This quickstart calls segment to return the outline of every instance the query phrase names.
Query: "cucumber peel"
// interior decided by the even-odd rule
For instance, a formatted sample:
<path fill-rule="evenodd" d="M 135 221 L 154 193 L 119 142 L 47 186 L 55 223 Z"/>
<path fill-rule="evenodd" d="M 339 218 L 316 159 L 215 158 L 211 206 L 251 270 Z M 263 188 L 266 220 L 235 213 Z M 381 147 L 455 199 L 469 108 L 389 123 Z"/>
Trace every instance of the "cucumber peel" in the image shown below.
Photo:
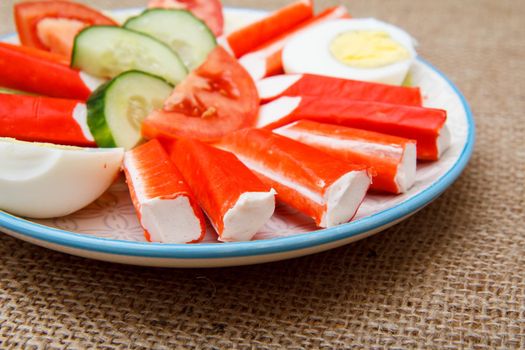
<path fill-rule="evenodd" d="M 164 43 L 176 52 L 190 70 L 195 68 L 204 62 L 210 52 L 217 44 L 216 39 L 214 35 L 204 22 L 196 17 L 190 11 L 179 9 L 165 9 L 155 8 L 146 10 L 139 15 L 131 18 L 126 21 L 123 26 L 128 29 L 144 33 L 151 36 Z"/>
<path fill-rule="evenodd" d="M 176 52 L 160 41 L 146 34 L 115 26 L 91 26 L 82 30 L 75 38 L 71 62 L 71 66 L 98 77 L 107 78 L 113 78 L 123 72 L 130 70 L 137 70 L 149 73 L 163 78 L 172 84 L 177 84 L 185 78 L 188 72 L 185 66 Z"/>
<path fill-rule="evenodd" d="M 122 147 L 127 150 L 131 149 L 141 142 L 141 124 L 143 119 L 154 109 L 162 107 L 164 101 L 172 92 L 173 86 L 163 79 L 145 72 L 135 71 L 128 71 L 123 73 L 96 89 L 86 103 L 88 112 L 87 122 L 91 132 L 98 146 L 106 148 L 117 147 Z"/>

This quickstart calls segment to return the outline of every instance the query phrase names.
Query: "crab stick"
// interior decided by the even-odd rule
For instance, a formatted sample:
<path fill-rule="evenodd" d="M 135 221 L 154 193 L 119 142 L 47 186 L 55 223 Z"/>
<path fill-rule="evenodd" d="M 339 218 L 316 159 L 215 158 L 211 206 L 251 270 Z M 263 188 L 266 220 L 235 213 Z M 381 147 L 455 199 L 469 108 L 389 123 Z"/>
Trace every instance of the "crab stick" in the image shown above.
<path fill-rule="evenodd" d="M 331 227 L 349 221 L 353 218 L 365 196 L 371 182 L 370 175 L 365 166 L 354 165 L 331 156 L 315 148 L 293 140 L 262 129 L 244 129 L 228 135 L 221 142 L 219 147 L 231 151 L 245 164 L 256 173 L 269 186 L 276 189 L 279 199 L 314 219 L 318 227 Z"/>
<path fill-rule="evenodd" d="M 232 154 L 196 140 L 181 139 L 175 143 L 172 153 L 172 159 L 180 171 L 216 230 L 221 241 L 243 241 L 250 240 L 257 232 L 271 217 L 275 208 L 275 192 L 267 186 Z"/>
<path fill-rule="evenodd" d="M 64 65 L 69 66 L 70 60 L 61 55 L 40 49 L 28 46 L 24 46 L 18 45 L 2 42 L 0 42 L 0 50 L 4 49 L 17 51 L 23 54 L 31 55 L 35 57 L 39 57 L 46 60 L 49 60 L 64 64 Z"/>
<path fill-rule="evenodd" d="M 206 226 L 204 216 L 178 170 L 157 140 L 152 140 L 124 154 L 124 170 L 132 201 L 148 241 L 166 243 L 192 243 L 200 241 L 204 238 Z"/>
<path fill-rule="evenodd" d="M 333 124 L 368 130 L 411 139 L 417 140 L 417 158 L 423 160 L 437 160 L 450 144 L 450 136 L 449 131 L 445 124 L 447 116 L 446 111 L 439 109 L 398 105 L 369 101 L 356 101 L 338 98 L 320 98 L 312 96 L 292 97 L 284 96 L 260 107 L 257 126 L 272 129 L 303 119 L 324 123 Z"/>
<path fill-rule="evenodd" d="M 289 39 L 300 32 L 319 24 L 333 19 L 350 17 L 345 6 L 336 6 L 328 9 L 316 16 L 300 24 L 289 31 L 283 33 L 279 36 L 263 44 L 256 49 L 242 56 L 239 61 L 250 74 L 254 80 L 259 80 L 267 76 L 283 73 L 282 62 L 282 50 Z"/>
<path fill-rule="evenodd" d="M 257 21 L 227 35 L 219 39 L 219 43 L 229 51 L 233 53 L 237 58 L 255 49 L 264 43 L 291 29 L 301 23 L 313 17 L 313 3 L 309 0 L 299 0 L 284 7 Z"/>
<path fill-rule="evenodd" d="M 371 189 L 388 192 L 396 194 L 405 192 L 414 184 L 416 172 L 416 141 L 364 130 L 319 123 L 305 120 L 301 120 L 277 129 L 273 132 L 311 146 L 335 157 L 353 164 L 361 164 L 373 169 L 373 176 Z"/>
<path fill-rule="evenodd" d="M 22 49 L 16 45 L 2 44 L 0 47 L 0 86 L 17 90 L 39 94 L 52 97 L 87 100 L 93 90 L 100 85 L 102 81 L 79 71 L 73 69 L 66 65 L 53 54 L 44 54 L 35 49 L 33 50 L 26 48 Z"/>
<path fill-rule="evenodd" d="M 37 96 L 6 94 L 0 94 L 0 136 L 15 138 L 19 140 L 35 142 L 44 142 L 85 147 L 95 147 L 96 144 L 87 124 L 87 114 L 86 105 L 80 101 L 76 100 L 60 99 Z"/>
<path fill-rule="evenodd" d="M 405 87 L 376 83 L 309 74 L 288 74 L 274 76 L 263 79 L 256 83 L 259 95 L 262 102 L 267 102 L 282 96 L 310 96 L 340 98 L 344 98 L 353 100 L 374 101 L 396 104 L 418 106 L 422 106 L 422 96 L 419 88 L 415 87 Z"/>

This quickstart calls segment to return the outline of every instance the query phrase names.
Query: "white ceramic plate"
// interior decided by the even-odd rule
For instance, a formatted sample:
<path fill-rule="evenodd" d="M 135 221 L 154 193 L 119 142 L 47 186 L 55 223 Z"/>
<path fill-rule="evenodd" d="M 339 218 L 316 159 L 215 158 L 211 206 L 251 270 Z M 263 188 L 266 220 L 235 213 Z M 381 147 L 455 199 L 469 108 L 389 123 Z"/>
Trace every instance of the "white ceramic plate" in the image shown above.
<path fill-rule="evenodd" d="M 452 184 L 467 164 L 472 152 L 475 136 L 475 125 L 468 105 L 460 92 L 446 76 L 419 57 L 411 71 L 414 85 L 420 86 L 424 96 L 424 106 L 447 109 L 448 115 L 447 123 L 452 135 L 452 145 L 438 162 L 418 164 L 416 182 L 412 189 L 403 195 L 368 195 L 353 221 L 330 229 L 318 230 L 311 220 L 287 206 L 279 205 L 274 216 L 256 236 L 253 241 L 234 243 L 217 243 L 214 233 L 210 229 L 204 244 L 159 244 L 145 242 L 142 230 L 137 219 L 125 184 L 122 179 L 93 204 L 70 216 L 49 220 L 27 220 L 0 211 L 0 229 L 10 235 L 28 242 L 59 251 L 84 257 L 127 264 L 170 267 L 214 267 L 252 264 L 286 259 L 311 254 L 341 246 L 369 236 L 387 228 L 407 218 L 432 201 Z M 264 12 L 242 9 L 226 9 L 227 30 L 246 23 L 262 16 Z M 138 12 L 137 8 L 117 11 L 112 15 L 121 19 Z M 16 36 L 10 35 L 4 41 L 16 41 Z"/>

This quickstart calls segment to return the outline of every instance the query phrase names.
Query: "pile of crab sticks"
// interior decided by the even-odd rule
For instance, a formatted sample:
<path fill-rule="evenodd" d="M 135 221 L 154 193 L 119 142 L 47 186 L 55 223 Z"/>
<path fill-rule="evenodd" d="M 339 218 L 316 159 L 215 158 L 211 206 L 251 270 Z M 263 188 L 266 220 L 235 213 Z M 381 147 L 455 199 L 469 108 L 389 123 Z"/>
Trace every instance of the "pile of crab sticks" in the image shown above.
<path fill-rule="evenodd" d="M 437 161 L 451 143 L 444 110 L 424 107 L 420 88 L 410 86 L 410 69 L 416 57 L 413 38 L 401 29 L 375 19 L 353 19 L 343 5 L 314 14 L 312 1 L 300 0 L 223 35 L 223 12 L 220 0 L 151 0 L 146 10 L 122 23 L 95 9 L 69 0 L 23 1 L 13 7 L 20 44 L 0 43 L 0 209 L 25 217 L 46 218 L 66 215 L 88 205 L 110 187 L 123 169 L 134 206 L 148 241 L 168 243 L 196 243 L 204 240 L 208 220 L 222 242 L 251 240 L 274 214 L 277 199 L 310 217 L 322 229 L 351 221 L 369 190 L 391 196 L 407 192 L 415 182 L 417 161 Z"/>

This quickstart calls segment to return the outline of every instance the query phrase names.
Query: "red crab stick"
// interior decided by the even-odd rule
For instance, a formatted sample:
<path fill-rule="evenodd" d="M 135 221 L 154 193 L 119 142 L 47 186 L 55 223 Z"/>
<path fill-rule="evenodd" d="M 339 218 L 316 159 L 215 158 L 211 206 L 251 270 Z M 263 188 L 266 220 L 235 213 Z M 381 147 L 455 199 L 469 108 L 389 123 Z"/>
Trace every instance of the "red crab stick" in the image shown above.
<path fill-rule="evenodd" d="M 291 139 L 275 134 L 268 130 L 256 129 L 244 129 L 228 135 L 221 142 L 220 147 L 232 152 L 251 169 L 258 174 L 267 185 L 276 189 L 279 199 L 314 219 L 317 225 L 321 227 L 330 227 L 352 220 L 370 185 L 370 176 L 365 166 L 357 166 L 335 158 L 321 151 Z"/>
<path fill-rule="evenodd" d="M 10 137 L 25 141 L 36 142 L 44 142 L 85 147 L 96 147 L 95 142 L 87 124 L 87 113 L 85 104 L 77 100 L 60 99 L 34 96 L 7 94 L 0 94 L 0 137 Z"/>
<path fill-rule="evenodd" d="M 202 212 L 178 170 L 157 140 L 152 140 L 147 143 L 125 153 L 124 162 L 124 169 L 132 200 L 141 224 L 145 231 L 145 235 L 148 241 L 167 243 L 191 243 L 201 241 L 205 234 L 205 220 Z"/>
<path fill-rule="evenodd" d="M 74 70 L 55 58 L 50 54 L 46 56 L 41 53 L 37 53 L 28 49 L 21 49 L 15 45 L 4 44 L 0 46 L 0 86 L 17 90 L 39 94 L 52 97 L 86 100 L 94 89 L 100 85 L 101 81 L 84 73 Z"/>
<path fill-rule="evenodd" d="M 301 119 L 345 126 L 383 133 L 415 140 L 417 141 L 417 158 L 423 160 L 437 160 L 449 145 L 450 141 L 449 131 L 445 125 L 446 119 L 446 111 L 438 109 L 410 106 L 405 106 L 369 101 L 358 101 L 336 98 L 320 98 L 312 96 L 305 96 L 301 97 L 281 97 L 260 107 L 257 126 L 273 129 Z"/>
<path fill-rule="evenodd" d="M 257 87 L 261 101 L 266 102 L 270 101 L 282 96 L 310 96 L 340 98 L 345 98 L 354 100 L 373 101 L 405 105 L 422 106 L 422 98 L 420 89 L 416 87 L 405 87 L 383 84 L 360 81 L 308 74 L 289 74 L 287 75 L 279 75 L 263 79 L 257 82 Z"/>
<path fill-rule="evenodd" d="M 299 32 L 326 21 L 339 18 L 349 17 L 347 10 L 344 6 L 339 6 L 330 8 L 313 18 L 300 24 L 289 31 L 283 33 L 279 36 L 251 51 L 240 58 L 240 62 L 255 80 L 258 80 L 271 75 L 279 74 L 283 72 L 282 63 L 282 51 L 285 45 L 290 38 Z"/>
<path fill-rule="evenodd" d="M 311 1 L 307 0 L 299 0 L 282 8 L 279 10 L 260 20 L 239 29 L 226 36 L 219 39 L 219 43 L 233 53 L 237 58 L 255 49 L 264 43 L 291 29 L 302 22 L 307 20 L 313 16 L 313 6 Z"/>
<path fill-rule="evenodd" d="M 231 153 L 213 147 L 196 140 L 181 139 L 175 143 L 172 153 L 172 159 L 189 185 L 217 232 L 221 241 L 243 241 L 250 240 L 256 233 L 271 217 L 275 208 L 275 192 L 269 187 L 265 185 L 245 166 Z"/>
<path fill-rule="evenodd" d="M 416 142 L 412 140 L 359 129 L 350 128 L 302 120 L 274 130 L 275 133 L 279 134 L 309 145 L 335 157 L 354 164 L 362 164 L 373 169 L 373 178 L 371 189 L 399 194 L 407 191 L 414 183 L 416 171 Z"/>
<path fill-rule="evenodd" d="M 24 46 L 16 45 L 8 43 L 0 42 L 0 50 L 4 49 L 8 50 L 12 50 L 16 51 L 44 59 L 54 61 L 58 63 L 61 63 L 68 66 L 70 62 L 64 56 L 32 47 L 28 46 Z"/>

